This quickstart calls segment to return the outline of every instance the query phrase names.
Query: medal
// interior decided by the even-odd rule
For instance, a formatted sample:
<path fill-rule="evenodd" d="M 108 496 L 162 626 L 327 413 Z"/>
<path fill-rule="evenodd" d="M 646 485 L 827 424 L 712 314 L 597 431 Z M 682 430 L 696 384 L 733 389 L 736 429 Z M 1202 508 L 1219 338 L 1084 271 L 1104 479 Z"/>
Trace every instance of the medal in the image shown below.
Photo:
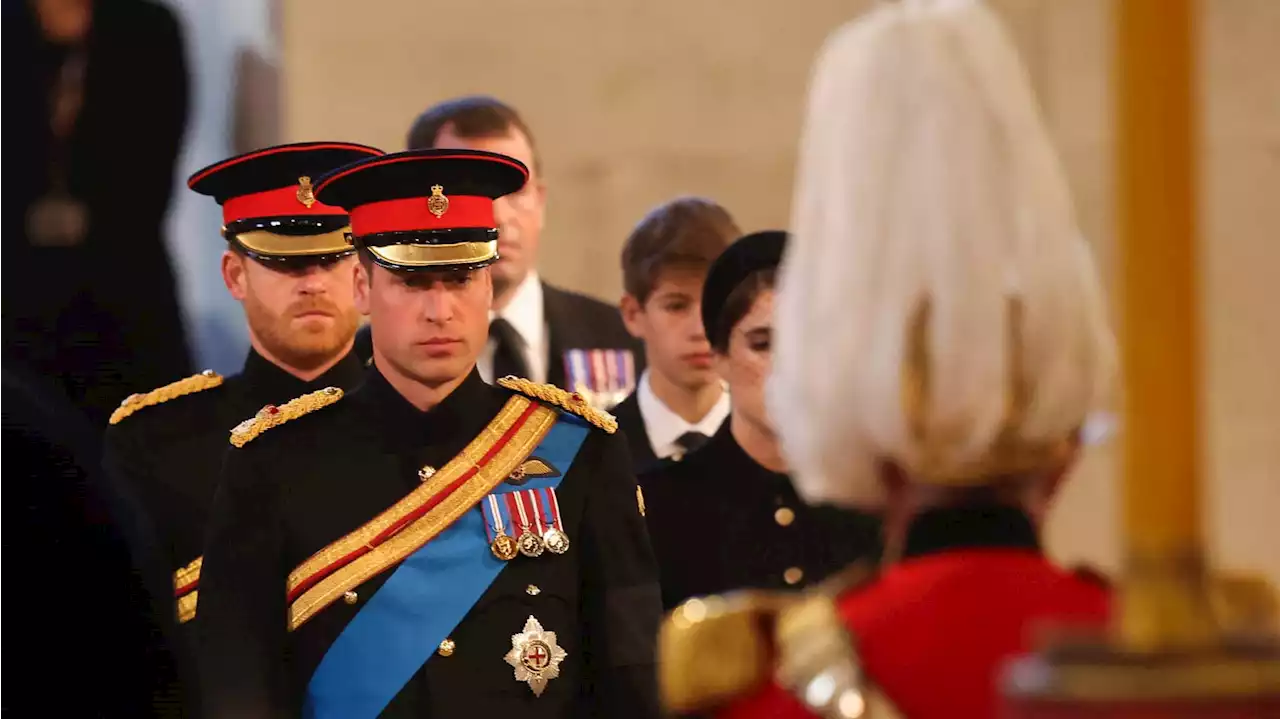
<path fill-rule="evenodd" d="M 520 553 L 531 558 L 535 558 L 541 555 L 546 547 L 543 538 L 536 533 L 525 528 L 517 541 Z"/>
<path fill-rule="evenodd" d="M 509 561 L 517 556 L 520 550 L 517 546 L 517 541 L 510 536 L 504 533 L 499 533 L 491 544 L 491 550 L 495 557 L 503 561 Z"/>
<path fill-rule="evenodd" d="M 529 514 L 526 510 L 525 500 L 529 499 L 524 492 L 513 492 L 514 500 L 518 512 L 521 531 L 517 541 L 520 553 L 531 558 L 535 558 L 543 554 L 545 547 L 542 537 L 533 525 L 538 520 L 531 522 Z M 536 502 L 531 505 L 533 510 L 536 514 Z"/>
<path fill-rule="evenodd" d="M 570 544 L 569 539 L 565 533 L 554 527 L 551 527 L 543 534 L 542 539 L 546 549 L 554 554 L 560 555 L 564 554 L 568 551 Z"/>
<path fill-rule="evenodd" d="M 529 616 L 522 632 L 512 636 L 512 648 L 503 658 L 514 669 L 514 678 L 518 681 L 527 683 L 536 696 L 541 696 L 549 680 L 559 677 L 559 665 L 568 655 L 566 651 L 559 647 L 556 632 L 545 631 L 539 621 L 533 616 Z"/>
<path fill-rule="evenodd" d="M 491 510 L 492 526 L 495 536 L 490 545 L 491 551 L 495 557 L 505 562 L 515 558 L 519 552 L 516 540 L 506 533 L 501 512 L 499 510 L 497 497 L 490 495 L 487 500 Z"/>

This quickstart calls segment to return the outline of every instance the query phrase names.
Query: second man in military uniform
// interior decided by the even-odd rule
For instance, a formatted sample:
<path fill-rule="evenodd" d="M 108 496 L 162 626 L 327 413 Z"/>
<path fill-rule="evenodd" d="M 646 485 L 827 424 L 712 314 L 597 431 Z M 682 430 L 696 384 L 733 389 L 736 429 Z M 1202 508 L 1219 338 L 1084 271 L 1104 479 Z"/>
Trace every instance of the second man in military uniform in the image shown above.
<path fill-rule="evenodd" d="M 282 401 L 323 386 L 353 387 L 363 376 L 361 363 L 351 353 L 359 315 L 353 304 L 352 283 L 355 250 L 344 238 L 349 220 L 346 211 L 315 201 L 311 179 L 355 160 L 383 154 L 376 149 L 347 143 L 315 142 L 267 148 L 219 162 L 194 174 L 188 182 L 192 190 L 212 197 L 222 205 L 226 246 L 221 269 L 228 291 L 243 304 L 252 347 L 239 374 L 226 378 L 208 371 L 126 399 L 111 417 L 105 445 L 105 463 L 121 508 L 119 519 L 158 608 L 160 623 L 174 630 L 174 620 L 186 625 L 196 614 L 204 532 L 218 479 L 229 429 L 265 403 Z M 193 689 L 186 630 L 167 631 L 180 661 L 187 694 Z"/>

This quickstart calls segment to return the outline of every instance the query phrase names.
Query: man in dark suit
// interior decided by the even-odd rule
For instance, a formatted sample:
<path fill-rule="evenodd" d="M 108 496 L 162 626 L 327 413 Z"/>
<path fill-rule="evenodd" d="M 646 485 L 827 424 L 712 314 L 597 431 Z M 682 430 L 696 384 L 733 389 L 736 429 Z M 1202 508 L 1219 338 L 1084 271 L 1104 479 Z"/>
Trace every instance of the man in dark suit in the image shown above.
<path fill-rule="evenodd" d="M 529 174 L 523 163 L 501 155 L 462 150 L 417 150 L 374 158 L 338 171 L 318 183 L 317 200 L 349 210 L 359 258 L 355 303 L 371 320 L 375 363 L 363 385 L 348 396 L 336 387 L 313 392 L 255 414 L 233 430 L 208 535 L 200 593 L 200 659 L 209 718 L 290 716 L 327 717 L 657 717 L 653 653 L 661 601 L 639 493 L 616 422 L 575 394 L 526 379 L 504 378 L 491 387 L 474 369 L 487 340 L 497 233 L 492 199 L 521 189 Z"/>
<path fill-rule="evenodd" d="M 627 333 L 615 306 L 540 281 L 536 268 L 545 212 L 546 188 L 540 176 L 541 165 L 532 131 L 514 109 L 496 99 L 479 95 L 446 100 L 427 109 L 416 119 L 408 134 L 408 148 L 461 148 L 496 152 L 518 159 L 530 169 L 530 180 L 524 188 L 494 203 L 500 229 L 498 262 L 491 268 L 494 290 L 491 338 L 478 359 L 479 371 L 488 382 L 507 374 L 528 377 L 580 392 L 596 407 L 608 410 L 633 390 L 645 362 L 638 343 Z"/>

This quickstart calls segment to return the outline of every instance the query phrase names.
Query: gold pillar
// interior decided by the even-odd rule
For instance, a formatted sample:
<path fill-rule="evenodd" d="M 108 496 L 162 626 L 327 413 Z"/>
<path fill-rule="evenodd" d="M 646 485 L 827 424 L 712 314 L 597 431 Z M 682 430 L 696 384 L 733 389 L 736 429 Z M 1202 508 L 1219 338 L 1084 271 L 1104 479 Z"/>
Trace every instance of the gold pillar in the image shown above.
<path fill-rule="evenodd" d="M 1158 717 L 1162 719 L 1221 719 L 1280 715 L 1280 642 L 1275 641 L 1270 590 L 1255 583 L 1219 582 L 1215 591 L 1207 569 L 1201 524 L 1200 441 L 1200 365 L 1196 190 L 1197 122 L 1195 0 L 1115 0 L 1118 232 L 1120 271 L 1122 376 L 1124 388 L 1123 534 L 1125 565 L 1114 618 L 1118 621 L 1109 640 L 1058 641 L 1017 662 L 1005 677 L 1006 712 L 1011 719 L 1062 719 L 1068 717 Z"/>
<path fill-rule="evenodd" d="M 1123 640 L 1134 649 L 1157 649 L 1206 643 L 1215 633 L 1207 598 L 1201 517 L 1199 398 L 1201 386 L 1199 328 L 1196 183 L 1197 118 L 1195 0 L 1120 0 L 1115 3 L 1118 229 L 1120 270 L 1122 379 L 1125 395 L 1124 424 L 1123 505 L 1126 577 L 1119 613 Z"/>

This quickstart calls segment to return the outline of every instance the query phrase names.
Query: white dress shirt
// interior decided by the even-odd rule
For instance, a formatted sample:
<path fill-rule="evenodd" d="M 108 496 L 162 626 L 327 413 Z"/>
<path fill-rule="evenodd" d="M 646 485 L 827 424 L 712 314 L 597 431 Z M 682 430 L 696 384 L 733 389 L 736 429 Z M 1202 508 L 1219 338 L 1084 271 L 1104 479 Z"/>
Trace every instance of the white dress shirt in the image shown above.
<path fill-rule="evenodd" d="M 510 323 L 522 341 L 521 352 L 530 375 L 528 379 L 541 383 L 547 381 L 549 342 L 549 330 L 545 317 L 542 285 L 536 272 L 530 271 L 516 289 L 509 304 L 500 312 L 490 312 L 490 320 L 500 317 Z M 496 348 L 496 341 L 490 338 L 477 361 L 477 367 L 483 379 L 489 383 L 494 382 L 493 371 L 493 360 Z"/>
<path fill-rule="evenodd" d="M 688 432 L 698 432 L 709 437 L 714 435 L 730 413 L 730 398 L 727 388 L 703 418 L 696 423 L 690 424 L 673 411 L 654 394 L 649 379 L 649 373 L 647 369 L 642 375 L 637 391 L 638 405 L 651 446 L 657 459 L 664 459 L 684 452 L 683 448 L 676 443 L 677 439 Z"/>

